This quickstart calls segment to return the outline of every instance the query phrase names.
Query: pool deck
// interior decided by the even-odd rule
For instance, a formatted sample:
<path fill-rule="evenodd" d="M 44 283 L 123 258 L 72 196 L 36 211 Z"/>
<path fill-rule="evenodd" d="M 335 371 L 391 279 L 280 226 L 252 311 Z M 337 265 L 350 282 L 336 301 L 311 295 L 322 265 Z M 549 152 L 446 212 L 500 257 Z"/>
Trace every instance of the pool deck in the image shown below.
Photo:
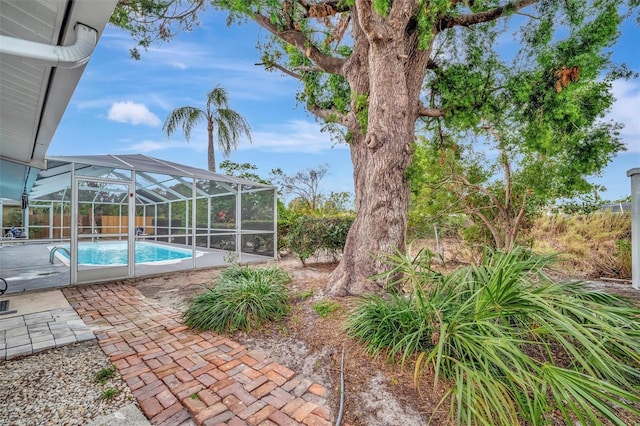
<path fill-rule="evenodd" d="M 0 245 L 0 277 L 5 279 L 8 284 L 7 294 L 11 294 L 49 289 L 62 288 L 70 285 L 70 269 L 58 259 L 54 259 L 54 264 L 49 263 L 49 247 L 58 244 L 36 242 L 24 240 L 17 243 L 13 242 L 9 244 L 3 241 Z M 193 259 L 189 258 L 165 264 L 135 264 L 135 278 L 177 271 L 193 270 Z M 196 257 L 196 269 L 202 269 L 220 267 L 227 264 L 230 253 L 222 250 L 206 249 L 198 247 L 196 251 L 205 253 L 201 256 Z M 240 262 L 245 263 L 266 262 L 273 258 L 243 253 Z"/>

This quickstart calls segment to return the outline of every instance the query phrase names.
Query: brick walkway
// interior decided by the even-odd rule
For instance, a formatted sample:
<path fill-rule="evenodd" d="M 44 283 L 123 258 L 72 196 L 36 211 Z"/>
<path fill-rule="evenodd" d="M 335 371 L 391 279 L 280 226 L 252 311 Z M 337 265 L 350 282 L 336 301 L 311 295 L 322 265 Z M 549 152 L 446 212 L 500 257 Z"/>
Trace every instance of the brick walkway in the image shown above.
<path fill-rule="evenodd" d="M 103 350 L 117 367 L 152 424 L 173 426 L 193 424 L 209 426 L 216 425 L 331 425 L 332 416 L 326 405 L 326 390 L 321 386 L 296 375 L 293 371 L 271 360 L 261 353 L 247 348 L 225 337 L 206 332 L 196 334 L 181 323 L 179 312 L 145 297 L 135 288 L 121 283 L 63 289 L 66 297 L 88 326 L 92 327 Z"/>

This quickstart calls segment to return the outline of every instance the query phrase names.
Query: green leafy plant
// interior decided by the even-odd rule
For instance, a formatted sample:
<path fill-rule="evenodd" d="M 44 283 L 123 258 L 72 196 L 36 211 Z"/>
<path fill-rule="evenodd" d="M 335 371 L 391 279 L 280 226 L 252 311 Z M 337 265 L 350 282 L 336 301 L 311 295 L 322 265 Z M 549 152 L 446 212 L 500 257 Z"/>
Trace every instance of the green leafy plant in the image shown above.
<path fill-rule="evenodd" d="M 110 379 L 114 377 L 115 376 L 116 368 L 112 365 L 110 366 L 102 369 L 94 375 L 94 381 L 103 385 Z"/>
<path fill-rule="evenodd" d="M 120 394 L 122 391 L 121 389 L 113 388 L 108 388 L 104 390 L 103 390 L 100 396 L 101 399 L 105 399 L 108 400 L 113 398 Z"/>
<path fill-rule="evenodd" d="M 232 332 L 238 330 L 243 330 L 247 331 L 268 321 L 278 319 L 287 314 L 290 308 L 288 291 L 286 285 L 292 279 L 286 272 L 277 267 L 252 268 L 235 265 L 222 271 L 218 277 L 215 285 L 196 297 L 190 306 L 183 315 L 185 324 L 192 328 L 202 330 L 212 330 L 218 332 Z"/>
<path fill-rule="evenodd" d="M 434 388 L 444 381 L 448 388 L 440 404 L 450 401 L 450 414 L 457 424 L 486 425 L 549 424 L 553 415 L 561 415 L 569 425 L 577 420 L 583 424 L 598 425 L 607 422 L 618 425 L 628 424 L 628 418 L 640 416 L 640 354 L 640 310 L 632 308 L 625 300 L 605 293 L 588 291 L 579 283 L 554 283 L 542 270 L 554 260 L 554 256 L 536 256 L 518 247 L 509 253 L 487 252 L 483 265 L 462 267 L 448 275 L 432 272 L 427 257 L 411 259 L 398 254 L 387 259 L 393 266 L 392 274 L 403 277 L 396 283 L 410 290 L 408 295 L 396 294 L 389 301 L 378 296 L 365 299 L 350 315 L 346 327 L 350 335 L 364 342 L 370 353 L 415 360 L 415 379 L 419 379 L 424 368 L 429 366 L 434 373 Z"/>
<path fill-rule="evenodd" d="M 296 296 L 298 298 L 302 300 L 306 299 L 314 295 L 314 290 L 308 290 L 301 293 L 297 293 Z"/>
<path fill-rule="evenodd" d="M 340 309 L 340 305 L 338 302 L 329 300 L 324 300 L 313 305 L 314 311 L 320 316 L 324 318 L 330 314 Z"/>
<path fill-rule="evenodd" d="M 290 225 L 288 231 L 286 245 L 292 251 L 297 254 L 303 264 L 311 257 L 321 250 L 325 250 L 337 258 L 338 254 L 344 249 L 347 234 L 353 222 L 353 217 L 349 215 L 344 216 L 324 217 L 301 216 L 295 219 Z"/>

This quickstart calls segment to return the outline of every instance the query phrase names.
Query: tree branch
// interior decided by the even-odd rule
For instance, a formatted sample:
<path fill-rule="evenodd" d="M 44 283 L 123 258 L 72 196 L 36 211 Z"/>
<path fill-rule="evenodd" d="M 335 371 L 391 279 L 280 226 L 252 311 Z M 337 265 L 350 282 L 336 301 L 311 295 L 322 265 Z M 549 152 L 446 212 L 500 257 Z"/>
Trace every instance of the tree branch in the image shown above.
<path fill-rule="evenodd" d="M 305 72 L 320 72 L 323 70 L 316 66 L 299 66 L 292 68 L 295 70 Z"/>
<path fill-rule="evenodd" d="M 346 59 L 337 58 L 324 54 L 300 31 L 291 29 L 283 31 L 278 30 L 277 26 L 272 23 L 268 17 L 260 14 L 255 14 L 254 19 L 259 25 L 278 37 L 290 44 L 294 46 L 302 52 L 320 68 L 324 71 L 335 74 L 342 74 L 342 68 Z"/>
<path fill-rule="evenodd" d="M 513 225 L 512 237 L 511 246 L 515 241 L 515 239 L 518 233 L 526 212 L 527 198 L 527 194 L 526 190 L 523 199 L 522 204 Z"/>
<path fill-rule="evenodd" d="M 504 205 L 505 211 L 509 211 L 511 207 L 512 182 L 511 179 L 511 168 L 507 154 L 502 144 L 502 139 L 493 128 L 490 124 L 485 124 L 482 128 L 495 138 L 496 142 L 497 141 L 500 153 L 500 161 L 503 168 L 505 180 L 504 189 L 505 187 L 505 198 Z"/>
<path fill-rule="evenodd" d="M 446 115 L 446 111 L 444 109 L 436 108 L 425 107 L 424 105 L 420 104 L 418 111 L 418 115 L 424 117 L 433 117 L 431 118 L 443 117 Z"/>
<path fill-rule="evenodd" d="M 504 207 L 493 193 L 480 185 L 473 184 L 467 179 L 463 176 L 455 173 L 452 177 L 456 179 L 465 186 L 469 188 L 475 189 L 475 190 L 484 194 L 491 199 L 494 205 L 501 213 L 505 218 L 508 217 L 507 213 L 505 212 Z"/>
<path fill-rule="evenodd" d="M 481 220 L 489 230 L 491 233 L 497 246 L 501 245 L 500 244 L 500 234 L 497 228 L 493 225 L 492 221 L 488 218 L 481 212 L 476 209 L 470 209 L 469 214 L 475 215 L 481 219 Z"/>
<path fill-rule="evenodd" d="M 309 4 L 306 2 L 302 1 L 298 3 L 305 11 L 305 16 L 308 18 L 316 18 L 319 16 L 315 16 L 316 11 L 322 10 L 327 11 L 331 10 L 335 13 L 349 12 L 350 8 L 344 0 L 326 0 L 322 1 L 319 1 Z"/>
<path fill-rule="evenodd" d="M 439 68 L 439 66 L 437 62 L 436 62 L 431 58 L 429 58 L 427 64 L 427 69 L 429 69 L 434 70 Z"/>
<path fill-rule="evenodd" d="M 406 27 L 407 23 L 414 14 L 417 7 L 417 2 L 413 0 L 411 1 L 405 0 L 403 1 L 397 1 L 393 2 L 387 19 L 387 23 L 392 27 L 397 30 L 401 30 Z"/>
<path fill-rule="evenodd" d="M 522 12 L 518 12 L 515 14 L 527 17 L 534 20 L 538 20 L 542 19 L 540 17 L 529 14 Z"/>
<path fill-rule="evenodd" d="M 307 104 L 308 111 L 326 122 L 332 122 L 348 127 L 346 118 L 344 113 L 339 111 L 334 108 L 328 109 L 323 109 L 317 106 L 318 105 Z"/>
<path fill-rule="evenodd" d="M 302 79 L 302 76 L 290 70 L 285 67 L 274 62 L 269 64 L 261 63 L 257 63 L 254 65 L 260 66 L 264 66 L 266 70 L 268 70 L 272 68 L 275 68 L 279 70 L 285 74 L 297 79 L 300 80 Z"/>
<path fill-rule="evenodd" d="M 530 5 L 537 3 L 540 0 L 518 0 L 499 7 L 479 13 L 455 16 L 451 15 L 446 15 L 436 22 L 436 30 L 439 32 L 445 29 L 457 26 L 462 26 L 467 27 L 473 25 L 495 20 L 507 14 L 507 13 L 516 12 Z"/>
<path fill-rule="evenodd" d="M 495 227 L 493 223 L 479 208 L 475 208 L 470 204 L 466 202 L 467 196 L 459 191 L 454 190 L 454 194 L 455 192 L 458 196 L 458 197 L 464 204 L 464 209 L 471 215 L 477 216 L 485 225 L 492 235 L 497 246 L 501 245 L 501 241 L 500 234 L 499 230 Z"/>

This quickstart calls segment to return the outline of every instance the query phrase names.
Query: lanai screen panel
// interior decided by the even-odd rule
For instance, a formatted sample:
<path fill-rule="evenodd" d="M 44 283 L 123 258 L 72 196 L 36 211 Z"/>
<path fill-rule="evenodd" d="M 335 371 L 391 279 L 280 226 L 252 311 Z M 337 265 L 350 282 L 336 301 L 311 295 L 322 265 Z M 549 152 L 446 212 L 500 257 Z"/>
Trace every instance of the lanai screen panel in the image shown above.
<path fill-rule="evenodd" d="M 207 247 L 213 249 L 236 251 L 236 247 L 238 222 L 236 216 L 238 183 L 221 182 L 199 179 L 196 183 L 197 198 L 196 221 L 197 239 L 196 244 L 200 247 Z"/>
<path fill-rule="evenodd" d="M 241 236 L 241 252 L 256 255 L 274 257 L 276 248 L 275 231 L 276 218 L 275 216 L 276 206 L 276 196 L 275 192 L 258 186 L 247 185 L 243 185 L 241 193 L 241 215 L 242 219 L 241 226 L 242 231 Z"/>

